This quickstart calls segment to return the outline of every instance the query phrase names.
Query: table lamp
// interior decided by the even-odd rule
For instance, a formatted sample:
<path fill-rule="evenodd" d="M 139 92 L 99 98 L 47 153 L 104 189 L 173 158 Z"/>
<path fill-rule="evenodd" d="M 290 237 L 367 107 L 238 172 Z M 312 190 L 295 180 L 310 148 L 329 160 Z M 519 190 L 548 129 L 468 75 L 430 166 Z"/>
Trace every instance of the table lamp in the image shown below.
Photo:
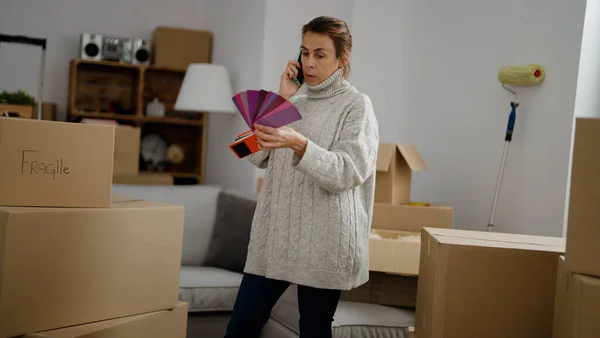
<path fill-rule="evenodd" d="M 235 107 L 232 100 L 233 93 L 227 69 L 222 65 L 203 63 L 198 64 L 189 64 L 177 98 L 174 109 L 179 112 L 202 113 L 218 113 L 235 114 Z"/>

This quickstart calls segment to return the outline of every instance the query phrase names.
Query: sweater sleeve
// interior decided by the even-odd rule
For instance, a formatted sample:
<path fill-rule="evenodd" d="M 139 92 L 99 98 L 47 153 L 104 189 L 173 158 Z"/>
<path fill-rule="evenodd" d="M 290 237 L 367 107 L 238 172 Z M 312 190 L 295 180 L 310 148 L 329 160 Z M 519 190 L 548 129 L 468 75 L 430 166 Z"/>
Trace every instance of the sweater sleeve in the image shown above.
<path fill-rule="evenodd" d="M 297 169 L 302 171 L 311 177 L 317 185 L 333 193 L 338 193 L 355 188 L 361 184 L 372 175 L 376 167 L 377 153 L 379 144 L 378 125 L 373 110 L 372 104 L 367 96 L 363 95 L 364 99 L 355 104 L 344 119 L 339 139 L 329 151 L 309 140 L 304 155 L 300 158 L 294 154 L 293 166 Z"/>
<path fill-rule="evenodd" d="M 265 169 L 267 167 L 270 154 L 270 151 L 267 151 L 261 150 L 249 156 L 248 157 L 248 161 L 250 162 L 257 167 L 261 169 Z"/>

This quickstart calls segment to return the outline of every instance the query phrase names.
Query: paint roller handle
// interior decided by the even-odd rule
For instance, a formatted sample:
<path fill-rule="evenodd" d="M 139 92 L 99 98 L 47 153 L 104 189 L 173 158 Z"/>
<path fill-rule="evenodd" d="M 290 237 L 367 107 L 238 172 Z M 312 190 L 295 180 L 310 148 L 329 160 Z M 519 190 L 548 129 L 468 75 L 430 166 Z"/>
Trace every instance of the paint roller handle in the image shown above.
<path fill-rule="evenodd" d="M 512 136 L 515 124 L 516 116 L 516 108 L 517 108 L 519 104 L 514 102 L 511 102 L 511 113 L 510 111 L 507 127 L 507 129 L 505 137 L 505 141 L 509 142 L 512 140 Z"/>

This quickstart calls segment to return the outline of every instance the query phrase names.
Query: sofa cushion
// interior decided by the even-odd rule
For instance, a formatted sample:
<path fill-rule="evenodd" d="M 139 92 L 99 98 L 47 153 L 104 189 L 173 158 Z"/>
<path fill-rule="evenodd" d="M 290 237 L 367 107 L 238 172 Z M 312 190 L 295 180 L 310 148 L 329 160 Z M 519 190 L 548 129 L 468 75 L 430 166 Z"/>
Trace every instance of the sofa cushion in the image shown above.
<path fill-rule="evenodd" d="M 206 255 L 213 229 L 216 211 L 218 193 L 222 190 L 220 187 L 204 185 L 160 186 L 125 185 L 114 184 L 113 187 L 113 194 L 136 198 L 144 199 L 156 202 L 180 205 L 184 206 L 184 228 L 183 237 L 182 260 L 182 265 L 194 265 L 199 266 L 204 264 Z"/>
<path fill-rule="evenodd" d="M 247 250 L 250 238 L 250 232 L 257 202 L 255 197 L 245 196 L 240 193 L 224 190 L 218 194 L 217 209 L 215 223 L 206 258 L 205 265 L 210 266 L 217 267 L 241 273 L 243 271 L 247 256 Z"/>
<path fill-rule="evenodd" d="M 335 314 L 333 325 L 334 337 L 359 337 L 363 338 L 376 337 L 404 338 L 408 336 L 408 326 L 414 326 L 414 310 L 366 303 L 340 301 Z M 299 334 L 299 318 L 297 296 L 297 285 L 291 285 L 276 304 L 271 313 L 271 318 L 295 332 Z"/>
<path fill-rule="evenodd" d="M 242 278 L 242 274 L 218 268 L 208 267 L 186 266 L 181 266 L 180 279 L 179 299 L 189 304 L 189 312 L 228 311 L 232 311 Z"/>

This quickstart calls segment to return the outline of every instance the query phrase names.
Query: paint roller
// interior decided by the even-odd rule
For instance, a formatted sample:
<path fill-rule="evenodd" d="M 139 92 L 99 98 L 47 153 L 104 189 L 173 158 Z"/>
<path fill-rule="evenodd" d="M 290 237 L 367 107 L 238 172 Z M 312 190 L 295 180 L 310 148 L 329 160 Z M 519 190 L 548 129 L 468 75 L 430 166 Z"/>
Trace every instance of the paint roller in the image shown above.
<path fill-rule="evenodd" d="M 501 68 L 498 72 L 497 77 L 503 88 L 512 93 L 516 98 L 510 103 L 511 111 L 509 115 L 505 138 L 504 148 L 499 173 L 495 190 L 492 208 L 488 225 L 488 231 L 492 231 L 494 226 L 496 210 L 505 169 L 507 154 L 512 137 L 516 120 L 516 109 L 519 105 L 517 91 L 508 87 L 533 86 L 540 85 L 545 79 L 546 72 L 542 66 L 537 64 L 529 64 L 525 65 L 507 66 Z"/>

